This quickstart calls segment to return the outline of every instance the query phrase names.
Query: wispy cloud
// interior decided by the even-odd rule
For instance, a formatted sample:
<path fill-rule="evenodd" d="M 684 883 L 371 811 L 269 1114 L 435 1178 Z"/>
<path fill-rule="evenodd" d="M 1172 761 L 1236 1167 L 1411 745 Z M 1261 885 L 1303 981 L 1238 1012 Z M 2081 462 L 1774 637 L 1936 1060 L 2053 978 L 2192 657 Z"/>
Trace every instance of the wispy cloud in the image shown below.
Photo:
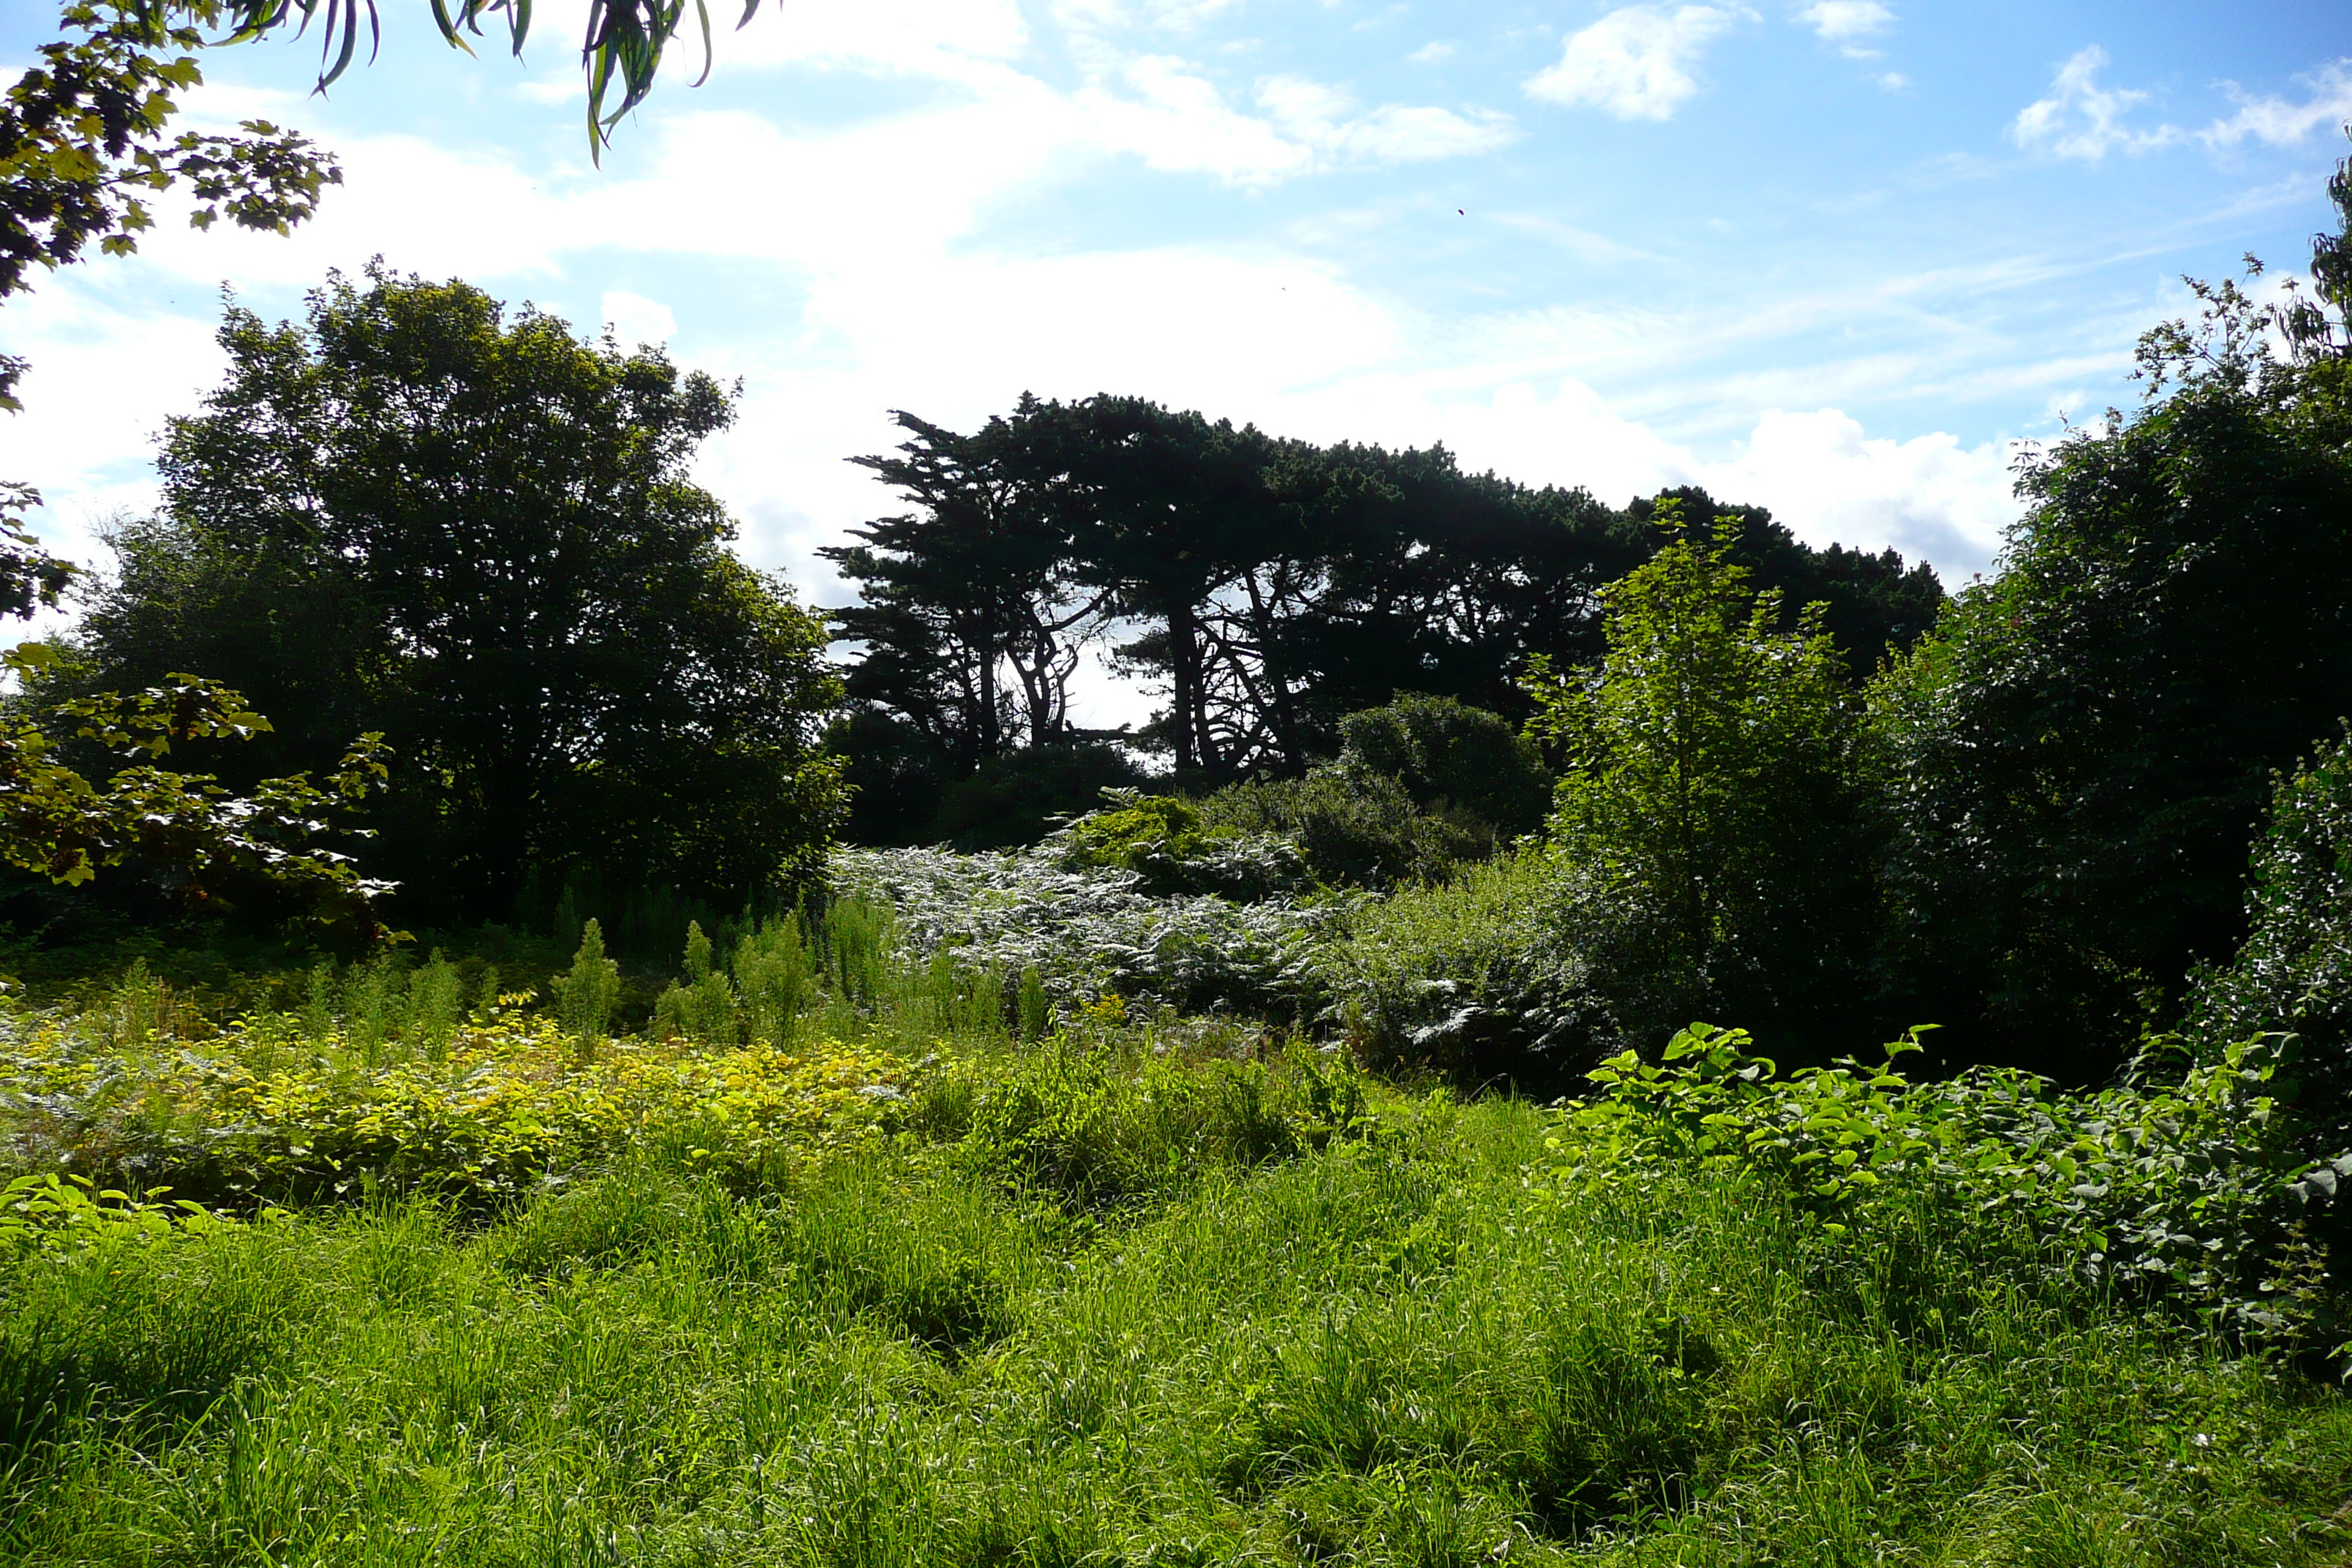
<path fill-rule="evenodd" d="M 1560 61 L 1523 83 L 1529 96 L 1571 107 L 1592 107 L 1624 120 L 1665 120 L 1699 89 L 1691 68 L 1708 44 L 1750 14 L 1738 9 L 1689 4 L 1675 8 L 1643 5 L 1615 10 L 1567 39 Z"/>
<path fill-rule="evenodd" d="M 2221 84 L 2240 108 L 2237 115 L 2216 121 L 2198 135 L 2209 147 L 2235 146 L 2250 137 L 2273 146 L 2298 143 L 2320 128 L 2332 128 L 2352 119 L 2352 58 L 2346 57 L 2295 79 L 2311 88 L 2310 98 L 2296 103 L 2273 94 L 2256 99 L 2242 92 L 2234 82 Z"/>
<path fill-rule="evenodd" d="M 1457 46 L 1454 42 L 1444 40 L 1433 40 L 1408 55 L 1406 58 L 1409 63 L 1429 65 L 1438 64 L 1451 58 L 1457 51 Z"/>
<path fill-rule="evenodd" d="M 1343 90 L 1297 76 L 1276 76 L 1258 83 L 1256 100 L 1283 134 L 1313 148 L 1331 162 L 1386 163 L 1423 161 L 1486 152 L 1516 139 L 1516 129 L 1507 115 L 1476 110 L 1465 116 L 1442 108 L 1387 104 L 1360 114 L 1353 98 Z"/>
<path fill-rule="evenodd" d="M 2100 87 L 2095 78 L 2109 59 L 2103 48 L 2094 45 L 2076 53 L 2056 72 L 2050 95 L 2027 106 L 2010 125 L 2010 138 L 2021 148 L 2095 163 L 2117 149 L 2136 155 L 2180 142 L 2184 134 L 2179 128 L 2166 123 L 2151 131 L 2137 131 L 2124 123 L 2125 117 L 2151 96 L 2144 90 Z"/>
<path fill-rule="evenodd" d="M 1797 14 L 1799 20 L 1811 26 L 1823 42 L 1837 48 L 1848 58 L 1866 59 L 1878 58 L 1882 52 L 1866 42 L 1892 28 L 1895 19 L 1891 8 L 1876 0 L 1818 0 Z"/>

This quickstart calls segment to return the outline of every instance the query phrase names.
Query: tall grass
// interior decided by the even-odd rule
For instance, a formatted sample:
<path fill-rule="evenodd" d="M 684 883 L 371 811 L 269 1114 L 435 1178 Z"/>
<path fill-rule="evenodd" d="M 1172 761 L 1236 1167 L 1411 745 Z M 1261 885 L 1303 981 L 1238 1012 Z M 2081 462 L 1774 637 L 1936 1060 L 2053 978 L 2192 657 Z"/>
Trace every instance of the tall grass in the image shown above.
<path fill-rule="evenodd" d="M 614 1171 L 473 1230 L 422 1202 L 277 1220 L 229 1233 L 13 1267 L 0 1276 L 0 1554 L 12 1562 L 952 1564 L 1045 1563 L 2204 1564 L 2340 1563 L 2348 1542 L 2335 1512 L 2352 1484 L 2352 1412 L 2342 1399 L 2179 1327 L 2119 1312 L 1995 1222 L 1895 1205 L 1851 1237 L 1829 1236 L 1751 1178 L 1715 1170 L 1568 1202 L 1523 1176 L 1556 1122 L 1509 1102 L 1461 1107 L 1371 1091 L 1342 1136 L 1307 1136 L 1314 1063 L 1193 1063 L 1141 1048 L 1139 1058 L 1043 1057 L 929 1110 L 935 1138 L 807 1170 L 782 1188 L 738 1194 L 655 1163 Z M 1174 1170 L 1106 1208 L 1085 1169 Z M 1251 1074 L 1282 1113 L 1253 1120 L 1219 1083 Z M 1054 1109 L 1093 1100 L 1095 1135 Z"/>

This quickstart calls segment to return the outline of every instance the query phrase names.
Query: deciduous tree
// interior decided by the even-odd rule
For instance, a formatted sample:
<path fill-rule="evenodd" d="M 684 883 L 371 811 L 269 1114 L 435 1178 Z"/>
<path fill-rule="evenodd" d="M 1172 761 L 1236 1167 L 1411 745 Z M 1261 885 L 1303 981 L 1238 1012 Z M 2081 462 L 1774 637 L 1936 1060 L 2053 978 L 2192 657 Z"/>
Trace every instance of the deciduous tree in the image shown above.
<path fill-rule="evenodd" d="M 381 730 L 402 759 L 379 854 L 415 915 L 503 915 L 526 874 L 584 861 L 614 886 L 647 882 L 735 902 L 822 849 L 842 807 L 835 763 L 816 754 L 817 730 L 840 688 L 820 659 L 822 625 L 726 549 L 734 528 L 717 500 L 685 477 L 694 448 L 732 418 L 730 394 L 705 374 L 681 373 L 658 352 L 579 341 L 560 319 L 529 310 L 511 313 L 473 287 L 398 277 L 378 268 L 313 292 L 305 320 L 275 326 L 232 308 L 220 335 L 231 369 L 199 415 L 173 421 L 163 444 L 163 513 L 123 533 L 121 576 L 94 604 L 79 637 L 91 683 L 142 683 L 151 668 L 202 668 L 236 682 L 262 707 L 303 721 L 277 739 L 278 763 L 305 767 L 338 732 Z"/>

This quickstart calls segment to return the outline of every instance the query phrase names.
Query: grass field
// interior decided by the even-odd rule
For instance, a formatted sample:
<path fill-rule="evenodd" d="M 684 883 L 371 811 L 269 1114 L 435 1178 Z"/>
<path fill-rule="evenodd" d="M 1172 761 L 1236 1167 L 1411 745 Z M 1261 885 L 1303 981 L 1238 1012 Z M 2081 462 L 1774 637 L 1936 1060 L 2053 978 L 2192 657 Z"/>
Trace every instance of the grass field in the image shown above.
<path fill-rule="evenodd" d="M 1109 1028 L 1017 1051 L 1001 1041 L 938 1061 L 804 1159 L 719 1163 L 693 1137 L 647 1137 L 513 1198 L 421 1189 L 110 1240 L 54 1232 L 0 1272 L 0 1557 L 20 1563 L 966 1563 L 2315 1564 L 2352 1561 L 2352 1408 L 2334 1387 L 2155 1297 L 2124 1297 L 2062 1266 L 2030 1225 L 1940 1191 L 1879 1192 L 1842 1232 L 1764 1171 L 1699 1160 L 1615 1182 L 1565 1179 L 1579 1124 L 1528 1104 L 1403 1092 L 1304 1047 L 1269 1051 L 1204 1033 L 1189 1047 Z"/>

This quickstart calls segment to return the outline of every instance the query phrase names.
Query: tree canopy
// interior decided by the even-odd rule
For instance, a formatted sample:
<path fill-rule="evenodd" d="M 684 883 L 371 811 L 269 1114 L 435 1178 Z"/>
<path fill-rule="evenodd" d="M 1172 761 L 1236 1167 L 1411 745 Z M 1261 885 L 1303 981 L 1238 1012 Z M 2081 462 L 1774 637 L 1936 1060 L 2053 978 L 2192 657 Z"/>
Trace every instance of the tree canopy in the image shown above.
<path fill-rule="evenodd" d="M 2192 962 L 2224 962 L 2245 931 L 2239 889 L 2273 771 L 2291 766 L 2344 717 L 2352 683 L 2352 393 L 2337 341 L 2324 331 L 2273 348 L 2274 318 L 2233 284 L 2200 285 L 2201 319 L 2147 333 L 2139 353 L 2147 401 L 2067 439 L 2025 470 L 2020 489 L 2031 506 L 2011 533 L 1999 576 L 1949 604 L 1934 635 L 1899 660 L 1874 693 L 1874 733 L 1883 772 L 1895 974 L 1912 1006 L 1983 1031 L 1969 1049 L 2025 1055 L 2066 1072 L 2116 1060 L 2137 1030 L 2170 1017 Z"/>
<path fill-rule="evenodd" d="M 1655 510 L 1666 540 L 1655 556 L 1603 591 L 1607 654 L 1591 675 L 1538 665 L 1528 684 L 1538 709 L 1531 727 L 1564 755 L 1551 828 L 1553 852 L 1570 873 L 1577 941 L 1601 961 L 1621 1019 L 1652 1034 L 1705 1016 L 1744 1016 L 1769 1025 L 1817 1015 L 1835 990 L 1851 992 L 1867 885 L 1856 835 L 1851 765 L 1860 706 L 1818 600 L 1787 619 L 1779 590 L 1756 591 L 1730 525 L 1706 542 L 1695 536 L 1672 497 Z"/>
<path fill-rule="evenodd" d="M 1186 785 L 1300 775 L 1341 750 L 1341 720 L 1418 692 L 1519 719 L 1529 710 L 1517 680 L 1537 656 L 1570 668 L 1601 655 L 1601 592 L 1657 548 L 1649 500 L 1620 511 L 1580 489 L 1533 489 L 1460 469 L 1450 452 L 1301 443 L 1136 398 L 1103 395 L 1065 404 L 1029 397 L 970 436 L 900 413 L 908 438 L 896 453 L 854 459 L 890 483 L 911 509 L 857 530 L 857 542 L 827 550 L 862 600 L 833 612 L 837 637 L 859 647 L 846 679 L 856 713 L 843 733 L 858 779 L 906 796 L 925 774 L 939 782 L 1003 770 L 1013 757 L 1084 742 L 1068 721 L 1069 682 L 1088 643 L 1157 688 L 1164 705 L 1136 741 L 1164 752 Z M 1719 529 L 1763 584 L 1783 589 L 1790 605 L 1822 600 L 1855 680 L 1931 624 L 1943 595 L 1931 570 L 1894 555 L 1811 550 L 1759 508 L 1725 507 L 1691 489 L 1663 496 L 1702 540 Z"/>
<path fill-rule="evenodd" d="M 657 351 L 578 341 L 561 320 L 529 309 L 510 313 L 478 289 L 375 269 L 314 291 L 304 321 L 274 325 L 232 308 L 219 335 L 231 368 L 199 415 L 173 420 L 163 445 L 163 510 L 119 531 L 120 575 L 94 601 L 76 640 L 75 678 L 91 687 L 142 683 L 158 668 L 206 669 L 285 718 L 254 750 L 258 763 L 309 766 L 355 728 L 382 731 L 399 760 L 373 861 L 401 880 L 404 914 L 502 916 L 529 876 L 585 864 L 624 886 L 667 884 L 737 906 L 822 848 L 842 806 L 835 765 L 816 754 L 817 734 L 839 687 L 821 660 L 822 625 L 726 548 L 734 530 L 719 503 L 685 478 L 695 447 L 732 418 L 731 394 L 705 374 L 681 373 Z"/>

